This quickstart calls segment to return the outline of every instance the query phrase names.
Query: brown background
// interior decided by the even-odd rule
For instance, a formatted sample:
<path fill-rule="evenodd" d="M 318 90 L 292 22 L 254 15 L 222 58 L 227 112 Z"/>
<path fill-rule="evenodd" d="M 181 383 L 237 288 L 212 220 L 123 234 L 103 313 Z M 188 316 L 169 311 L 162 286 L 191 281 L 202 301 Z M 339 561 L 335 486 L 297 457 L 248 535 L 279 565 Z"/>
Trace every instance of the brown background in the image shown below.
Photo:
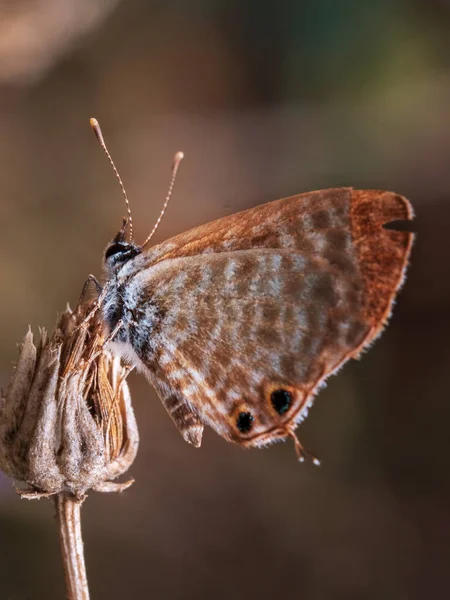
<path fill-rule="evenodd" d="M 417 237 L 409 275 L 388 330 L 362 362 L 350 364 L 320 394 L 309 418 L 298 432 L 303 442 L 323 459 L 323 468 L 297 464 L 291 443 L 261 451 L 244 451 L 207 432 L 200 451 L 185 444 L 142 376 L 130 380 L 142 441 L 132 472 L 136 484 L 121 496 L 91 494 L 83 510 L 87 563 L 93 598 L 244 599 L 287 598 L 349 600 L 442 598 L 448 595 L 450 536 L 449 348 L 450 262 L 450 2 L 442 0 L 243 1 L 226 0 L 154 1 L 23 0 L 0 3 L 0 165 L 1 385 L 7 385 L 18 342 L 29 324 L 51 327 L 68 300 L 74 305 L 87 273 L 101 274 L 101 251 L 120 225 L 124 209 L 117 184 L 88 126 L 88 117 L 97 116 L 128 189 L 134 212 L 137 240 L 143 239 L 157 218 L 167 189 L 171 159 L 177 149 L 186 151 L 173 200 L 155 238 L 156 242 L 195 225 L 256 204 L 303 191 L 339 185 L 392 189 L 410 198 L 416 210 Z M 48 501 L 28 502 L 18 500 L 9 479 L 0 478 L 0 600 L 57 599 L 65 594 L 52 506 Z"/>

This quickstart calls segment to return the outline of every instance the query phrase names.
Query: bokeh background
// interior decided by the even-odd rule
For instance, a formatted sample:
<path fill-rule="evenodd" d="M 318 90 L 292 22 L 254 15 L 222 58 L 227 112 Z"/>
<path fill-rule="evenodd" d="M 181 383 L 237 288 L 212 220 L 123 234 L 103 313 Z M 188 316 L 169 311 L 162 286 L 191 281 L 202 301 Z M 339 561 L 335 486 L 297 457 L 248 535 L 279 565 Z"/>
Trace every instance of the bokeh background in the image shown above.
<path fill-rule="evenodd" d="M 170 0 L 3 0 L 0 4 L 0 312 L 1 318 L 0 383 L 7 386 L 18 344 L 29 324 L 51 327 L 67 301 L 75 303 L 87 273 L 101 274 L 101 251 L 120 225 L 124 209 L 118 185 L 89 127 L 88 117 L 97 116 L 128 190 L 134 212 L 137 240 L 143 239 L 157 218 L 167 189 L 172 155 L 181 148 L 186 152 L 171 205 L 155 237 L 156 242 L 203 222 L 270 200 L 308 190 L 343 185 L 391 189 L 408 196 L 415 207 L 417 237 L 409 275 L 388 330 L 361 362 L 350 363 L 320 394 L 309 417 L 298 432 L 304 444 L 323 458 L 322 468 L 297 464 L 291 443 L 260 451 L 242 451 L 207 431 L 201 450 L 186 445 L 142 376 L 130 377 L 141 437 L 140 453 L 131 471 L 136 484 L 123 495 L 91 494 L 83 509 L 87 565 L 93 598 L 252 599 L 410 600 L 447 596 L 450 583 L 450 401 L 450 276 L 450 2 L 446 0 L 318 0 L 298 1 Z M 51 502 L 20 502 L 7 478 L 0 478 L 0 600 L 59 599 L 66 594 Z"/>

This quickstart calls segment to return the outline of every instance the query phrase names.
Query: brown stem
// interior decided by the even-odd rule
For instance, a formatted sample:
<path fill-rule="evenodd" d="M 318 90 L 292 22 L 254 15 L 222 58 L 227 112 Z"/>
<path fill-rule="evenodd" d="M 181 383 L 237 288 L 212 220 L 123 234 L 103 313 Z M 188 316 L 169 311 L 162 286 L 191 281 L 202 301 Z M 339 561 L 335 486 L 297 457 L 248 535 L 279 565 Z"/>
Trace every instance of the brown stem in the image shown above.
<path fill-rule="evenodd" d="M 69 600 L 89 600 L 89 592 L 84 557 L 83 543 L 81 533 L 81 524 L 80 511 L 82 502 L 62 493 L 56 495 L 55 502 L 59 526 L 61 549 Z"/>

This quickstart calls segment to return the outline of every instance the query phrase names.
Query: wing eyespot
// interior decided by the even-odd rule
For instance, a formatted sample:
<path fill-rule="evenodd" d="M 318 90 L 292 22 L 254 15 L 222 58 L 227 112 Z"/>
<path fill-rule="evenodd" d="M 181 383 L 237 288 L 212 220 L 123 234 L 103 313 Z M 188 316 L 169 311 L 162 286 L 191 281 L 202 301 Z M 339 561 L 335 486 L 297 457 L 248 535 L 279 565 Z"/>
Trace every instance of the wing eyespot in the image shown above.
<path fill-rule="evenodd" d="M 291 406 L 293 397 L 291 392 L 285 389 L 280 388 L 271 392 L 270 399 L 272 406 L 279 416 L 284 415 L 288 411 Z"/>
<path fill-rule="evenodd" d="M 254 420 L 253 415 L 249 412 L 240 412 L 237 417 L 236 421 L 236 425 L 238 429 L 241 433 L 249 433 L 253 426 Z"/>

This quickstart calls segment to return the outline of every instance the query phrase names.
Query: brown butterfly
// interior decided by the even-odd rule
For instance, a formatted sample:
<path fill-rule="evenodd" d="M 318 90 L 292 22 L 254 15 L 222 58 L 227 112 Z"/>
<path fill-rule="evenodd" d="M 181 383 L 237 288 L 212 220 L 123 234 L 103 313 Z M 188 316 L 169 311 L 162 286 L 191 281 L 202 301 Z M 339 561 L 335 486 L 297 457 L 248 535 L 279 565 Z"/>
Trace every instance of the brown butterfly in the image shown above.
<path fill-rule="evenodd" d="M 128 200 L 96 120 L 90 122 L 117 175 L 127 203 L 129 217 L 105 251 L 104 264 L 109 277 L 97 300 L 115 349 L 149 379 L 185 440 L 199 447 L 205 422 L 224 438 L 245 446 L 263 446 L 286 437 L 294 438 L 299 459 L 304 460 L 305 451 L 293 432 L 306 415 L 321 384 L 350 358 L 354 358 L 379 335 L 391 311 L 392 303 L 403 278 L 413 238 L 412 233 L 383 228 L 387 222 L 412 219 L 412 208 L 406 199 L 392 192 L 346 188 L 322 190 L 281 199 L 218 220 L 190 230 L 153 247 L 145 249 L 159 223 L 170 198 L 181 153 L 176 156 L 169 193 L 161 215 L 148 239 L 139 246 L 132 241 L 132 223 Z"/>

